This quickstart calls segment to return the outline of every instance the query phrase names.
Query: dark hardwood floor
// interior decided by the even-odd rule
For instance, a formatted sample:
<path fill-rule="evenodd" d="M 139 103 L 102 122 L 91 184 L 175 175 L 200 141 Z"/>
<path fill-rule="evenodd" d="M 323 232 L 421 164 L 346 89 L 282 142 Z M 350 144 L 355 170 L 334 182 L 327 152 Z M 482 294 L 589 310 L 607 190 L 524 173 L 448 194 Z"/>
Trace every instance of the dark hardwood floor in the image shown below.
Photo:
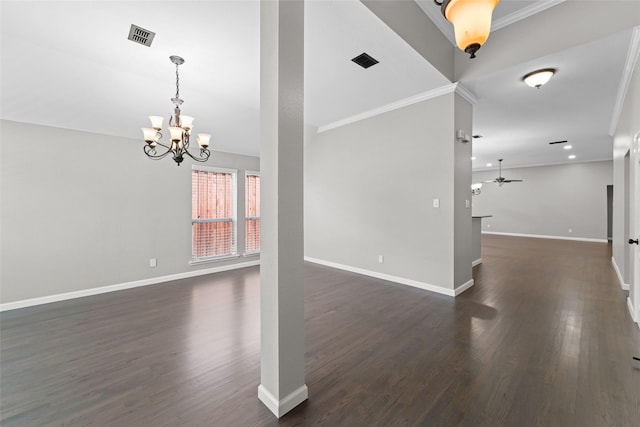
<path fill-rule="evenodd" d="M 259 269 L 251 268 L 1 313 L 0 405 L 2 426 L 313 426 L 640 426 L 640 365 L 633 365 L 632 356 L 640 354 L 640 330 L 631 320 L 626 307 L 626 294 L 618 287 L 607 244 L 575 242 L 485 235 L 483 239 L 483 264 L 474 269 L 475 286 L 455 299 L 421 290 L 312 264 L 305 266 L 306 381 L 310 399 L 278 421 L 258 400 L 259 370 Z"/>

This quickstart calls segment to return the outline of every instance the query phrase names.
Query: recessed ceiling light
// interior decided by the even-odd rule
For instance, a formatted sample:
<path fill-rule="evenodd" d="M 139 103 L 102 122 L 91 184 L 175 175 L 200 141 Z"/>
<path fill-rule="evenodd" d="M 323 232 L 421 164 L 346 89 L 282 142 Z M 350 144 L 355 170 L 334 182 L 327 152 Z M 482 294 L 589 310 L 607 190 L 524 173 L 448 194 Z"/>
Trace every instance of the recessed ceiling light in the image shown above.
<path fill-rule="evenodd" d="M 487 167 L 491 167 L 492 165 L 492 163 L 487 163 L 486 165 Z"/>
<path fill-rule="evenodd" d="M 528 86 L 538 88 L 547 83 L 555 73 L 557 69 L 549 68 L 534 71 L 525 75 L 522 79 Z"/>
<path fill-rule="evenodd" d="M 568 158 L 573 160 L 574 159 L 576 158 L 576 155 L 572 155 L 574 154 L 570 155 L 569 154 Z"/>
<path fill-rule="evenodd" d="M 573 148 L 572 145 L 565 145 L 567 146 L 563 146 L 564 151 L 565 150 L 569 150 Z"/>
<path fill-rule="evenodd" d="M 476 157 L 471 157 L 471 160 L 476 160 Z"/>

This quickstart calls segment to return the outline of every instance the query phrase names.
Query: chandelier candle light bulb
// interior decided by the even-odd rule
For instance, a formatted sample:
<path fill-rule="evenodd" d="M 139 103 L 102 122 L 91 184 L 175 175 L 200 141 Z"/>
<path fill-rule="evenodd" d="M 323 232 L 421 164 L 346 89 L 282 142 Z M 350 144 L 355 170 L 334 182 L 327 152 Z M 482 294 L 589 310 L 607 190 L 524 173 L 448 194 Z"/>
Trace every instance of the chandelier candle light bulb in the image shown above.
<path fill-rule="evenodd" d="M 193 127 L 194 117 L 183 115 L 181 113 L 180 107 L 183 101 L 179 96 L 179 78 L 178 67 L 184 63 L 184 59 L 177 56 L 171 56 L 170 59 L 172 63 L 176 65 L 176 92 L 175 97 L 171 99 L 175 107 L 174 114 L 169 117 L 169 124 L 170 144 L 167 145 L 161 142 L 162 134 L 161 132 L 164 118 L 161 116 L 149 116 L 151 123 L 151 128 L 142 128 L 144 140 L 147 144 L 143 147 L 146 155 L 153 160 L 157 160 L 171 154 L 175 162 L 180 165 L 186 155 L 196 161 L 200 162 L 204 162 L 208 160 L 211 154 L 208 148 L 211 136 L 210 134 L 197 134 L 196 139 L 200 149 L 198 157 L 189 152 L 189 148 L 191 131 Z M 163 147 L 167 150 L 159 155 L 156 150 L 157 145 Z"/>

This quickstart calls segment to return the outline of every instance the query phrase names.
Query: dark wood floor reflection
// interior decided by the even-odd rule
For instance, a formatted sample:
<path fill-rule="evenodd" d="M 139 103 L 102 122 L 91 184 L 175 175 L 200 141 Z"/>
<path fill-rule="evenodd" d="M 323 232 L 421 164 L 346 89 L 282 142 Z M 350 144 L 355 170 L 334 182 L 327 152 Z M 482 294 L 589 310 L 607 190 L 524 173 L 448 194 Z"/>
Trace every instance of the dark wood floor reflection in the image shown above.
<path fill-rule="evenodd" d="M 274 425 L 377 426 L 637 426 L 640 419 L 640 371 L 632 364 L 632 356 L 640 354 L 640 331 L 630 318 L 610 261 L 610 247 L 606 244 L 491 236 L 483 236 L 483 264 L 474 270 L 475 286 L 456 299 L 404 286 L 311 264 L 305 266 L 308 401 L 278 421 L 257 399 L 259 380 L 259 274 L 258 267 L 2 313 L 0 401 L 2 426 L 269 426 Z"/>

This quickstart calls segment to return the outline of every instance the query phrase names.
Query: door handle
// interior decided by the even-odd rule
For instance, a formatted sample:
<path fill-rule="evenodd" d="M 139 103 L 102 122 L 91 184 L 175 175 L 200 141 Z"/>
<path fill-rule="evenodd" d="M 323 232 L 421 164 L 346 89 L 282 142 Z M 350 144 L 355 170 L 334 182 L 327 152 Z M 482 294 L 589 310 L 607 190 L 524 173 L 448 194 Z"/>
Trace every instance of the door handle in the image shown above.
<path fill-rule="evenodd" d="M 633 240 L 635 239 L 629 239 L 628 242 L 630 244 L 634 244 L 638 245 L 639 244 L 639 240 L 637 239 Z"/>

